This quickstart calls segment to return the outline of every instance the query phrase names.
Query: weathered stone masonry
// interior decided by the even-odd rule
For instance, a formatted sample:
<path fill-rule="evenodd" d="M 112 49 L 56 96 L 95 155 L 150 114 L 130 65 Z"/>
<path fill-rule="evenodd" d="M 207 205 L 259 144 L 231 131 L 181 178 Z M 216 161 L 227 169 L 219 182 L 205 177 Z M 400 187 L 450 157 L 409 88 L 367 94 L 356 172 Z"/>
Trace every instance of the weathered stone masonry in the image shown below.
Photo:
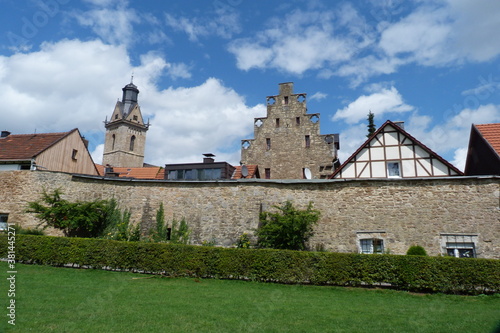
<path fill-rule="evenodd" d="M 0 173 L 0 213 L 9 213 L 9 223 L 19 223 L 25 227 L 35 227 L 37 222 L 32 215 L 24 213 L 26 202 L 37 200 L 43 188 L 50 191 L 59 187 L 69 201 L 117 198 L 122 208 L 131 208 L 134 223 L 140 222 L 144 231 L 153 223 L 158 206 L 163 202 L 167 221 L 184 217 L 193 230 L 192 243 L 215 240 L 218 245 L 231 246 L 242 232 L 251 234 L 258 224 L 258 215 L 261 209 L 267 210 L 290 199 L 296 207 L 305 208 L 310 200 L 322 215 L 310 245 L 322 244 L 327 250 L 341 252 L 358 252 L 360 235 L 375 235 L 384 239 L 385 249 L 395 254 L 404 254 L 411 245 L 418 244 L 423 246 L 431 256 L 443 253 L 441 243 L 442 234 L 477 234 L 476 256 L 486 258 L 500 258 L 500 177 L 465 177 L 420 179 L 330 181 L 316 180 L 288 181 L 244 180 L 240 181 L 206 182 L 114 180 L 40 171 L 6 171 Z"/>

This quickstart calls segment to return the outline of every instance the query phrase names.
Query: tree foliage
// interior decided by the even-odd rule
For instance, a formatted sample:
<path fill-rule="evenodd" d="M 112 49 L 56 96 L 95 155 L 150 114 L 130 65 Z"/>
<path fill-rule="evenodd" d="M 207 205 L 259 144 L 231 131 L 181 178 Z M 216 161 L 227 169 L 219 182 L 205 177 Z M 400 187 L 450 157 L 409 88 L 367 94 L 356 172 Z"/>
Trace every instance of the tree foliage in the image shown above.
<path fill-rule="evenodd" d="M 412 255 L 427 256 L 426 250 L 421 246 L 417 245 L 412 245 L 408 250 L 406 254 L 408 255 Z"/>
<path fill-rule="evenodd" d="M 306 250 L 306 243 L 313 234 L 313 228 L 319 219 L 320 215 L 319 211 L 313 209 L 312 203 L 309 204 L 306 210 L 297 210 L 289 200 L 281 206 L 273 206 L 280 211 L 275 213 L 267 212 L 260 213 L 260 223 L 259 227 L 256 231 L 256 235 L 258 239 L 258 246 L 262 248 L 286 249 L 295 250 Z"/>
<path fill-rule="evenodd" d="M 156 223 L 155 227 L 150 229 L 149 233 L 149 237 L 150 241 L 157 242 L 168 242 L 182 244 L 189 244 L 189 237 L 191 232 L 187 223 L 184 218 L 178 221 L 174 218 L 172 221 L 171 228 L 169 228 L 165 220 L 164 213 L 164 207 L 162 202 L 156 213 Z"/>
<path fill-rule="evenodd" d="M 174 218 L 172 222 L 171 237 L 170 239 L 172 243 L 183 244 L 189 244 L 191 231 L 185 219 L 183 218 L 179 221 L 175 220 Z"/>
<path fill-rule="evenodd" d="M 40 201 L 28 202 L 27 213 L 33 213 L 42 222 L 38 225 L 44 225 L 44 228 L 51 227 L 62 230 L 65 236 L 82 237 L 102 237 L 120 240 L 138 240 L 139 229 L 137 225 L 133 231 L 130 225 L 130 212 L 126 211 L 122 214 L 118 207 L 116 200 L 103 200 L 72 202 L 63 199 L 61 190 L 57 189 L 50 193 L 44 190 Z"/>
<path fill-rule="evenodd" d="M 374 115 L 370 110 L 367 116 L 368 126 L 367 124 L 368 130 L 367 138 L 371 137 L 376 130 L 376 127 L 374 123 Z"/>

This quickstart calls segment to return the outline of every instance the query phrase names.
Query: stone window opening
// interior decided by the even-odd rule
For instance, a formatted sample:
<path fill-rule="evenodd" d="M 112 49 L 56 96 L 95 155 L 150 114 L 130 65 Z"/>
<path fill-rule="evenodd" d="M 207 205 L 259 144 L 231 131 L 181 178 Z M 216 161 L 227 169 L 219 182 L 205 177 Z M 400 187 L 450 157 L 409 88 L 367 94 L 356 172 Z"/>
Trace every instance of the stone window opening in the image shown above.
<path fill-rule="evenodd" d="M 271 179 L 271 169 L 269 168 L 265 168 L 265 179 Z"/>
<path fill-rule="evenodd" d="M 133 118 L 134 121 L 138 121 L 138 116 L 136 115 L 134 115 Z"/>
<path fill-rule="evenodd" d="M 280 126 L 280 118 L 276 118 L 276 128 L 279 128 Z"/>
<path fill-rule="evenodd" d="M 114 150 L 115 146 L 115 141 L 116 137 L 114 133 L 112 136 L 112 148 L 110 149 Z"/>
<path fill-rule="evenodd" d="M 288 105 L 289 103 L 289 97 L 288 96 L 284 96 L 283 103 L 284 105 Z"/>
<path fill-rule="evenodd" d="M 261 119 L 256 119 L 254 123 L 256 127 L 260 127 L 259 128 L 262 126 L 263 122 Z"/>
<path fill-rule="evenodd" d="M 300 117 L 296 117 L 296 126 L 300 126 L 301 121 Z"/>
<path fill-rule="evenodd" d="M 445 255 L 460 258 L 475 258 L 477 254 L 476 255 L 477 243 L 477 235 L 469 234 L 441 234 L 441 243 L 442 251 Z"/>
<path fill-rule="evenodd" d="M 310 137 L 311 136 L 307 135 L 305 137 L 305 148 L 310 148 Z"/>
<path fill-rule="evenodd" d="M 133 135 L 130 140 L 130 148 L 129 146 L 130 150 L 129 148 L 130 151 L 134 151 L 134 149 L 136 137 Z"/>
<path fill-rule="evenodd" d="M 297 96 L 297 101 L 300 103 L 304 103 L 306 99 L 305 95 L 301 95 L 303 94 Z"/>
<path fill-rule="evenodd" d="M 251 145 L 249 141 L 246 140 L 242 142 L 242 148 L 244 149 L 248 149 L 250 146 Z"/>
<path fill-rule="evenodd" d="M 319 122 L 319 116 L 315 114 L 311 116 L 310 117 L 310 121 L 315 124 Z"/>
<path fill-rule="evenodd" d="M 382 239 L 375 238 L 371 238 L 369 239 L 360 239 L 360 253 L 365 254 L 383 254 L 384 252 L 384 243 Z"/>
<path fill-rule="evenodd" d="M 118 119 L 118 114 L 116 114 L 115 117 L 115 119 Z"/>
<path fill-rule="evenodd" d="M 266 149 L 269 150 L 271 149 L 271 140 L 270 138 L 266 138 Z"/>
<path fill-rule="evenodd" d="M 277 100 L 273 97 L 268 97 L 267 100 L 267 105 L 274 105 L 276 101 Z"/>

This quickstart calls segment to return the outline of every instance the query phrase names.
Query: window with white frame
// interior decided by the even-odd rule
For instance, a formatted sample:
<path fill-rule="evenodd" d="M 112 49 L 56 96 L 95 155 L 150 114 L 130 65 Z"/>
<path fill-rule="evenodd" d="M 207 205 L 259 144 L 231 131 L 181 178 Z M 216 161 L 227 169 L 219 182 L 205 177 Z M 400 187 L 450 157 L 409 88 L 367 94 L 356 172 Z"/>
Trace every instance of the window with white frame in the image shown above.
<path fill-rule="evenodd" d="M 368 239 L 360 239 L 360 245 L 361 253 L 366 254 L 380 254 L 384 252 L 384 248 L 383 241 L 382 239 L 372 238 Z"/>
<path fill-rule="evenodd" d="M 401 177 L 400 167 L 400 163 L 398 162 L 387 162 L 387 174 L 389 178 L 397 178 Z"/>
<path fill-rule="evenodd" d="M 476 258 L 477 242 L 478 238 L 476 234 L 441 234 L 441 246 L 443 254 L 459 258 Z"/>

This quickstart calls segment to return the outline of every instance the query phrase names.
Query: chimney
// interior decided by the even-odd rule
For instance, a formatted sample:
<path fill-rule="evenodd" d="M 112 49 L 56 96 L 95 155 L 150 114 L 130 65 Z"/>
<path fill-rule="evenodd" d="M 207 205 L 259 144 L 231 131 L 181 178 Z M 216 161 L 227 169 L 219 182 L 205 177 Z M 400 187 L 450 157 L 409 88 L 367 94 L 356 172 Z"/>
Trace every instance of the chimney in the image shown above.
<path fill-rule="evenodd" d="M 90 141 L 86 139 L 85 136 L 81 136 L 83 142 L 86 148 L 88 148 L 89 142 Z"/>
<path fill-rule="evenodd" d="M 202 154 L 205 156 L 203 160 L 203 163 L 214 163 L 215 160 L 214 159 L 215 155 L 211 153 L 205 153 L 207 154 Z"/>
<path fill-rule="evenodd" d="M 1 131 L 1 135 L 0 137 L 3 138 L 4 138 L 10 135 L 12 133 L 8 131 Z"/>
<path fill-rule="evenodd" d="M 404 121 L 394 121 L 393 123 L 398 126 L 402 129 L 403 129 L 405 128 L 404 123 Z"/>

